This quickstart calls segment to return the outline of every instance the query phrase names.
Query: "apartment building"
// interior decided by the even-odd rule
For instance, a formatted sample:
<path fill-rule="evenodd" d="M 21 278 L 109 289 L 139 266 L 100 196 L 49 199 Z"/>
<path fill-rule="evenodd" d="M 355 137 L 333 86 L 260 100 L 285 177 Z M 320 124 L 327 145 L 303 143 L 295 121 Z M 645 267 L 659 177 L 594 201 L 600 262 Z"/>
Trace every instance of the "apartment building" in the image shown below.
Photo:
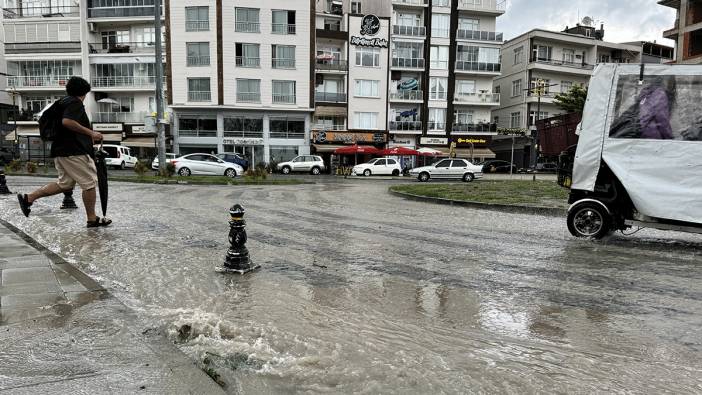
<path fill-rule="evenodd" d="M 242 0 L 235 2 L 216 0 L 166 0 L 169 38 L 168 80 L 169 104 L 172 110 L 176 140 L 174 149 L 182 154 L 193 152 L 237 152 L 246 156 L 255 164 L 284 161 L 309 152 L 309 133 L 312 117 L 314 94 L 312 83 L 315 75 L 311 65 L 314 37 L 311 0 Z"/>
<path fill-rule="evenodd" d="M 2 21 L 5 39 L 4 47 L 8 78 L 5 90 L 14 96 L 21 113 L 18 118 L 17 138 L 23 159 L 43 158 L 47 151 L 40 139 L 36 117 L 54 101 L 65 95 L 65 83 L 72 75 L 81 76 L 91 83 L 93 91 L 86 99 L 85 104 L 94 129 L 105 134 L 107 143 L 119 143 L 132 147 L 138 156 L 146 158 L 155 154 L 154 133 L 144 125 L 155 110 L 155 55 L 154 0 L 125 0 L 118 2 L 106 0 L 32 0 L 5 0 Z"/>
<path fill-rule="evenodd" d="M 675 62 L 682 64 L 698 64 L 702 63 L 702 2 L 694 0 L 659 0 L 658 4 L 675 9 L 677 12 L 676 20 L 672 28 L 663 32 L 663 37 L 670 39 L 675 41 Z"/>

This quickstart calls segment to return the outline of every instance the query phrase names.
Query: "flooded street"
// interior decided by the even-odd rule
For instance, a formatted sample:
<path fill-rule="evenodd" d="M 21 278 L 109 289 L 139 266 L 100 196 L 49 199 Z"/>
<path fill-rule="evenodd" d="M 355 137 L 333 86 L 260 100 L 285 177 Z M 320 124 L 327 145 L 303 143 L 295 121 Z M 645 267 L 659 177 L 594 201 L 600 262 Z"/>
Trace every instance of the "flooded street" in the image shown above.
<path fill-rule="evenodd" d="M 22 217 L 13 196 L 0 199 L 0 215 L 91 275 L 137 313 L 146 327 L 162 330 L 188 355 L 217 371 L 231 393 L 325 392 L 396 393 L 667 392 L 702 393 L 702 236 L 644 230 L 630 237 L 616 235 L 602 242 L 575 240 L 567 233 L 565 219 L 459 208 L 408 201 L 389 195 L 384 180 L 311 185 L 244 187 L 165 186 L 111 183 L 109 215 L 115 222 L 111 229 L 85 230 L 83 211 L 59 211 L 60 196 L 35 203 L 30 219 Z M 248 249 L 261 270 L 243 277 L 215 273 L 228 248 L 228 208 L 238 202 L 247 209 Z M 47 179 L 10 178 L 8 184 L 14 192 L 27 192 Z"/>

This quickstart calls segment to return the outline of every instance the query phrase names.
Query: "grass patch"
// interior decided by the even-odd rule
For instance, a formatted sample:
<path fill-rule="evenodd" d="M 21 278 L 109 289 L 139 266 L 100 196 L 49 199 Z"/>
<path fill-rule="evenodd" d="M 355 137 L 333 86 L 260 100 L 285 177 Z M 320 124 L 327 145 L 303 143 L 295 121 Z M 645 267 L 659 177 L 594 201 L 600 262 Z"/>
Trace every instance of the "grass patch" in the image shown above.
<path fill-rule="evenodd" d="M 567 208 L 568 190 L 559 186 L 554 181 L 523 181 L 519 180 L 487 181 L 480 180 L 471 183 L 455 184 L 422 184 L 400 185 L 391 187 L 392 191 L 427 197 L 448 199 L 459 201 L 466 201 L 493 204 L 522 205 L 545 207 Z"/>
<path fill-rule="evenodd" d="M 110 176 L 107 178 L 111 181 L 142 183 L 185 184 L 200 185 L 294 185 L 303 184 L 303 181 L 295 179 L 287 179 L 281 180 L 275 179 L 271 180 L 255 179 L 245 177 L 233 179 L 225 176 L 195 176 L 183 177 L 177 176 L 168 178 L 157 176 L 136 176 Z"/>

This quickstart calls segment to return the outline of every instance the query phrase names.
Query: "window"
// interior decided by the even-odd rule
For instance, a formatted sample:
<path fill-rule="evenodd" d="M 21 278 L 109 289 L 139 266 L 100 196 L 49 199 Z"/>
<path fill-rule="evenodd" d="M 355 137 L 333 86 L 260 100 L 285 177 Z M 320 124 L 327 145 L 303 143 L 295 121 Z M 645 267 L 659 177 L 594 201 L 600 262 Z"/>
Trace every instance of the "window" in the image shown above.
<path fill-rule="evenodd" d="M 355 54 L 356 66 L 369 67 L 380 67 L 380 48 L 375 48 L 361 47 L 363 48 L 356 47 Z"/>
<path fill-rule="evenodd" d="M 393 43 L 392 56 L 392 63 L 394 67 L 424 68 L 423 43 L 413 43 L 397 42 Z"/>
<path fill-rule="evenodd" d="M 296 81 L 279 81 L 275 80 L 272 82 L 273 92 L 273 104 L 296 104 Z"/>
<path fill-rule="evenodd" d="M 379 97 L 379 81 L 375 80 L 355 80 L 355 97 L 371 97 L 375 98 Z"/>
<path fill-rule="evenodd" d="M 444 70 L 448 69 L 449 47 L 447 46 L 431 46 L 430 51 L 431 68 L 436 69 L 440 69 Z"/>
<path fill-rule="evenodd" d="M 448 79 L 444 78 L 432 77 L 430 80 L 430 93 L 429 100 L 447 100 L 447 91 Z"/>
<path fill-rule="evenodd" d="M 563 54 L 562 52 L 563 59 L 562 59 L 564 63 L 571 64 L 575 63 L 575 51 L 571 49 L 563 49 Z"/>
<path fill-rule="evenodd" d="M 279 117 L 271 116 L 269 121 L 271 138 L 304 138 L 305 132 L 305 122 L 304 118 L 289 117 Z"/>
<path fill-rule="evenodd" d="M 513 128 L 520 128 L 521 126 L 521 112 L 512 112 L 510 116 L 510 127 Z"/>
<path fill-rule="evenodd" d="M 535 111 L 530 111 L 530 121 L 529 125 L 535 125 L 535 124 L 537 120 L 536 116 L 537 112 Z M 541 111 L 538 120 L 540 120 L 548 118 L 548 112 L 545 112 Z"/>
<path fill-rule="evenodd" d="M 438 108 L 429 108 L 429 119 L 428 130 L 438 130 L 443 131 L 446 127 L 446 109 Z"/>
<path fill-rule="evenodd" d="M 198 7 L 186 7 L 186 19 L 185 28 L 187 32 L 200 31 L 209 31 L 209 7 L 205 6 L 200 6 Z"/>
<path fill-rule="evenodd" d="M 362 14 L 361 2 L 357 1 L 352 1 L 351 4 L 351 13 L 354 14 Z"/>
<path fill-rule="evenodd" d="M 523 62 L 524 54 L 524 50 L 523 52 L 524 47 L 523 46 L 514 49 L 514 65 L 520 64 Z"/>
<path fill-rule="evenodd" d="M 439 167 L 446 168 L 450 167 L 451 163 L 451 160 L 443 160 L 439 162 L 438 162 L 435 167 Z"/>
<path fill-rule="evenodd" d="M 552 57 L 552 47 L 548 46 L 538 45 L 533 45 L 533 57 L 535 61 L 551 61 Z"/>
<path fill-rule="evenodd" d="M 253 116 L 251 117 L 239 116 L 233 117 L 226 117 L 223 119 L 224 135 L 225 137 L 234 136 L 241 136 L 241 133 L 226 133 L 229 132 L 251 132 L 247 136 L 260 136 L 263 131 L 263 118 Z M 253 82 L 257 80 L 249 80 Z M 246 133 L 243 135 L 247 137 Z"/>
<path fill-rule="evenodd" d="M 609 63 L 610 61 L 610 56 L 605 54 L 601 54 L 600 57 L 600 63 Z"/>
<path fill-rule="evenodd" d="M 260 28 L 259 9 L 251 8 L 243 8 L 237 7 L 235 11 L 236 11 L 236 16 L 235 31 L 237 32 L 260 33 Z"/>
<path fill-rule="evenodd" d="M 235 51 L 236 51 L 236 66 L 241 67 L 260 67 L 260 49 L 259 44 L 255 44 L 237 43 Z"/>
<path fill-rule="evenodd" d="M 387 164 L 390 165 L 394 165 L 398 163 L 393 159 L 387 159 Z"/>
<path fill-rule="evenodd" d="M 522 81 L 523 80 L 519 79 L 512 82 L 512 97 L 516 97 L 522 95 Z"/>
<path fill-rule="evenodd" d="M 129 43 L 129 30 L 122 30 L 118 31 L 106 31 L 101 33 L 103 49 L 108 49 L 113 48 L 119 45 L 125 45 Z"/>
<path fill-rule="evenodd" d="M 198 66 L 210 66 L 210 51 L 208 42 L 202 42 L 200 43 L 186 43 L 187 53 L 187 66 L 191 67 Z"/>
<path fill-rule="evenodd" d="M 420 15 L 413 13 L 408 13 L 398 12 L 395 17 L 396 19 L 396 24 L 401 26 L 416 27 L 421 26 L 421 19 Z"/>
<path fill-rule="evenodd" d="M 471 63 L 483 63 L 500 64 L 500 49 L 492 47 L 482 47 L 474 46 L 458 45 L 457 61 Z"/>
<path fill-rule="evenodd" d="M 386 160 L 384 159 L 378 159 L 378 160 L 374 162 L 374 166 L 386 166 Z"/>
<path fill-rule="evenodd" d="M 272 10 L 272 33 L 277 34 L 296 34 L 296 16 L 295 11 L 281 10 Z"/>
<path fill-rule="evenodd" d="M 560 88 L 560 92 L 563 93 L 569 93 L 573 86 L 573 82 L 571 81 L 561 81 Z"/>
<path fill-rule="evenodd" d="M 296 65 L 295 46 L 273 45 L 272 48 L 272 67 L 275 68 L 294 69 Z"/>
<path fill-rule="evenodd" d="M 432 36 L 442 38 L 449 38 L 450 22 L 450 15 L 446 14 L 432 14 Z"/>
<path fill-rule="evenodd" d="M 476 82 L 473 80 L 458 80 L 457 83 L 457 87 L 456 91 L 457 95 L 469 96 L 476 93 Z"/>
<path fill-rule="evenodd" d="M 190 118 L 179 118 L 178 128 L 181 136 L 217 137 L 217 120 L 213 118 L 208 119 Z M 198 159 L 192 159 L 195 160 L 202 160 L 202 157 L 198 155 Z"/>
<path fill-rule="evenodd" d="M 136 46 L 141 48 L 152 47 L 155 45 L 155 27 L 142 27 L 135 29 L 135 34 Z M 165 41 L 165 28 L 162 32 L 162 36 L 161 41 L 163 44 Z"/>
<path fill-rule="evenodd" d="M 377 129 L 377 123 L 378 113 L 372 112 L 354 112 L 354 129 Z"/>
<path fill-rule="evenodd" d="M 256 79 L 237 79 L 237 102 L 251 102 L 256 103 L 260 102 L 260 80 Z"/>
<path fill-rule="evenodd" d="M 458 29 L 460 30 L 475 31 L 480 31 L 480 20 L 477 18 L 465 18 L 461 17 L 463 18 L 459 18 L 459 25 Z"/>
<path fill-rule="evenodd" d="M 211 101 L 210 82 L 210 78 L 188 78 L 188 95 L 189 101 L 206 102 Z"/>
<path fill-rule="evenodd" d="M 451 167 L 454 168 L 463 168 L 467 166 L 466 162 L 462 160 L 453 160 Z"/>
<path fill-rule="evenodd" d="M 473 110 L 460 110 L 454 112 L 454 124 L 459 125 L 468 125 L 473 124 L 473 120 L 474 112 Z"/>

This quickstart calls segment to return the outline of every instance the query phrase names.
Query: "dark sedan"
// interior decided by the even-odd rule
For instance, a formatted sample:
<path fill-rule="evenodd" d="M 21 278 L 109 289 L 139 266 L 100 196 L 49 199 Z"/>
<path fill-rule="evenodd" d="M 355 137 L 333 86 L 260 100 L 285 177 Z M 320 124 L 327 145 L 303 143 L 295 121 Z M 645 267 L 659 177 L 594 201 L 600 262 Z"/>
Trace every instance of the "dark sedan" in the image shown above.
<path fill-rule="evenodd" d="M 510 167 L 512 168 L 512 172 L 516 174 L 518 169 L 516 165 L 514 165 L 507 161 L 499 160 L 490 160 L 482 163 L 483 169 L 483 173 L 510 173 Z"/>
<path fill-rule="evenodd" d="M 227 162 L 234 163 L 239 165 L 246 171 L 249 167 L 249 162 L 247 159 L 236 153 L 223 153 L 216 155 L 218 158 L 223 160 Z"/>

